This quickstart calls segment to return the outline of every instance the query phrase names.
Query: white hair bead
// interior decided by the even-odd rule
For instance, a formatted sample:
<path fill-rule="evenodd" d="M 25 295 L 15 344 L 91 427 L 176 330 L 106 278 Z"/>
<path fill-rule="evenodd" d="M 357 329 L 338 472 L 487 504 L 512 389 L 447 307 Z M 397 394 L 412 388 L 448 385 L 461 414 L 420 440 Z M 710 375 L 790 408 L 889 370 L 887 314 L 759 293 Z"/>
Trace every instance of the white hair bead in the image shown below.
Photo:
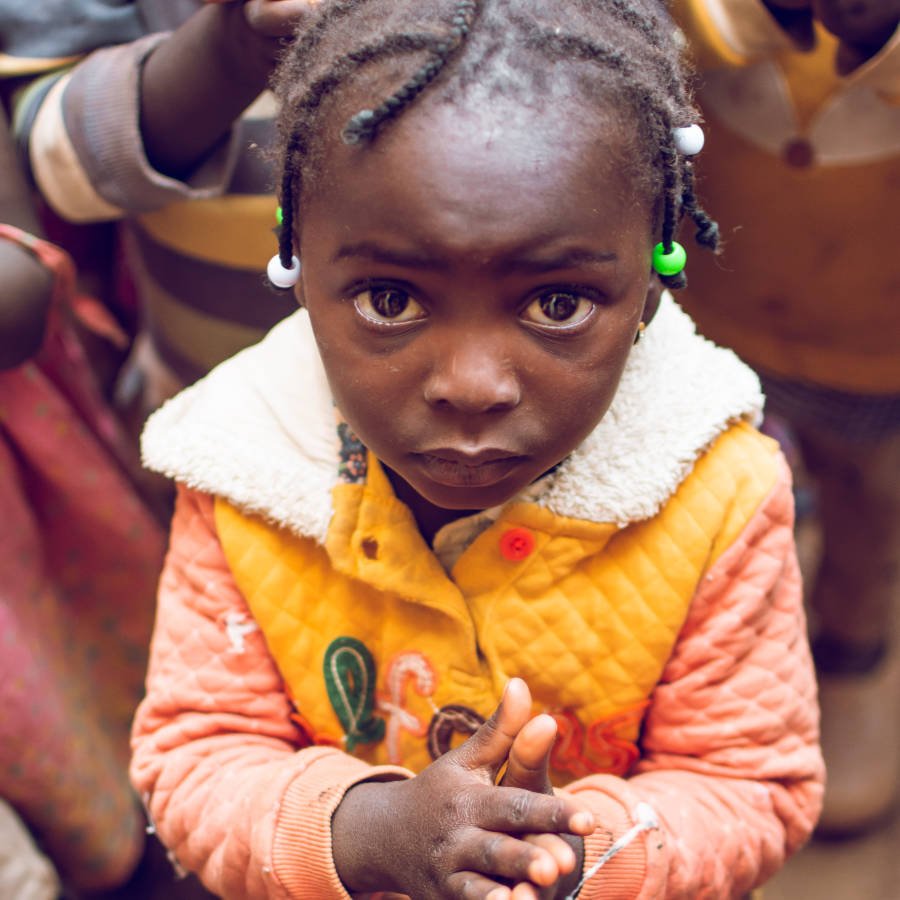
<path fill-rule="evenodd" d="M 673 137 L 676 148 L 680 153 L 686 156 L 692 156 L 697 154 L 702 150 L 705 140 L 705 136 L 702 128 L 695 123 L 684 127 L 677 127 L 673 129 Z"/>
<path fill-rule="evenodd" d="M 293 254 L 290 268 L 286 268 L 282 263 L 279 255 L 277 253 L 269 262 L 267 266 L 267 278 L 274 287 L 282 289 L 288 289 L 297 284 L 300 274 L 300 260 Z"/>

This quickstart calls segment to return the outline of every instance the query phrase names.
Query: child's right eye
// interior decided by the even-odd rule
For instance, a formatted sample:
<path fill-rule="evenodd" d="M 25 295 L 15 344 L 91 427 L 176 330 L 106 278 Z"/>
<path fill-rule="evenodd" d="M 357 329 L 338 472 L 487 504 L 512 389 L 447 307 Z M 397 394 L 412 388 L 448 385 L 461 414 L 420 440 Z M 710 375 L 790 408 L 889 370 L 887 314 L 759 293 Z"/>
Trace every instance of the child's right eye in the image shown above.
<path fill-rule="evenodd" d="M 426 314 L 421 305 L 402 289 L 391 287 L 369 288 L 354 296 L 354 304 L 357 310 L 364 318 L 378 325 L 394 325 L 405 324 L 425 318 Z"/>
<path fill-rule="evenodd" d="M 597 305 L 595 301 L 576 291 L 561 291 L 556 290 L 543 293 L 529 304 L 522 314 L 522 318 L 528 322 L 546 329 L 561 331 L 574 329 L 586 321 L 593 313 Z"/>

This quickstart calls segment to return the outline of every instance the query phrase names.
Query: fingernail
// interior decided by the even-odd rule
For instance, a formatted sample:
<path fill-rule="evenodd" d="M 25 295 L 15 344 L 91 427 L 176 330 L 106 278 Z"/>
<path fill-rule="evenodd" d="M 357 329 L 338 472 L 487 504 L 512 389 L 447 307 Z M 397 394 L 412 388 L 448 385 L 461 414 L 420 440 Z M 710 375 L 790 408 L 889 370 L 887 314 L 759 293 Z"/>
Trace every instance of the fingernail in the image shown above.
<path fill-rule="evenodd" d="M 574 814 L 570 821 L 570 826 L 576 833 L 587 833 L 594 830 L 594 819 L 592 813 L 585 811 Z"/>

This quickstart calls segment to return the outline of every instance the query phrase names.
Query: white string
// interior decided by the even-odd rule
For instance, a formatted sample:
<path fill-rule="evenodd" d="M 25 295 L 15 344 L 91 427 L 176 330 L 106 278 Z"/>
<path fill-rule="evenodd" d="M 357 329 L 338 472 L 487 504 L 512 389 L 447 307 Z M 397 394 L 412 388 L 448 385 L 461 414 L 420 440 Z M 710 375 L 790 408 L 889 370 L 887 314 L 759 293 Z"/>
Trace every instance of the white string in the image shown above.
<path fill-rule="evenodd" d="M 633 815 L 638 820 L 634 826 L 618 838 L 598 860 L 595 864 L 586 871 L 573 891 L 564 900 L 575 900 L 586 882 L 595 875 L 605 864 L 633 841 L 640 834 L 645 831 L 659 829 L 659 824 L 653 809 L 647 803 L 639 803 L 635 809 Z"/>

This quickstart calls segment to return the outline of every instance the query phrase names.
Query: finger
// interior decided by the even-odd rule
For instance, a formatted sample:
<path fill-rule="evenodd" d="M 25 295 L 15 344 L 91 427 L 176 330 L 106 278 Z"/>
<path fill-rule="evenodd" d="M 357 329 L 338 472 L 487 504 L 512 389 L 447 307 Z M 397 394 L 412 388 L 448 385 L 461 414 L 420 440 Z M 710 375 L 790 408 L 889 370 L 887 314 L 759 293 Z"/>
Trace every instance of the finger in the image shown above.
<path fill-rule="evenodd" d="M 467 802 L 473 802 L 477 805 L 470 819 L 483 829 L 506 834 L 567 833 L 584 836 L 592 833 L 595 827 L 593 815 L 578 800 L 566 794 L 557 795 L 538 793 L 518 788 L 497 787 L 480 789 L 477 793 L 467 795 Z"/>
<path fill-rule="evenodd" d="M 291 37 L 295 33 L 300 22 L 310 15 L 311 10 L 318 5 L 317 0 L 245 0 L 244 12 L 249 25 L 258 34 L 273 38 Z"/>
<path fill-rule="evenodd" d="M 527 882 L 521 882 L 513 887 L 511 894 L 511 900 L 540 900 L 542 894 L 534 886 Z"/>
<path fill-rule="evenodd" d="M 543 713 L 530 721 L 523 727 L 515 738 L 509 754 L 508 766 L 501 783 L 503 786 L 515 787 L 542 793 L 553 793 L 548 771 L 549 759 L 557 733 L 557 723 L 552 717 Z"/>
<path fill-rule="evenodd" d="M 452 874 L 445 880 L 450 896 L 458 897 L 462 900 L 508 900 L 511 896 L 511 889 L 476 872 L 468 871 L 460 871 Z"/>
<path fill-rule="evenodd" d="M 516 736 L 529 719 L 531 711 L 531 697 L 529 689 L 522 679 L 514 678 L 508 682 L 500 703 L 491 716 L 464 744 L 455 751 L 457 761 L 465 767 L 471 769 L 487 767 L 490 771 L 493 780 L 500 768 L 505 762 Z"/>
<path fill-rule="evenodd" d="M 552 854 L 538 845 L 501 833 L 492 833 L 471 829 L 472 838 L 467 841 L 458 854 L 458 865 L 466 870 L 479 872 L 486 876 L 514 882 L 529 881 L 540 886 L 548 886 L 554 884 L 562 874 Z"/>
<path fill-rule="evenodd" d="M 543 833 L 545 834 L 524 835 L 523 840 L 528 843 L 543 849 L 552 856 L 558 869 L 563 876 L 572 872 L 577 862 L 575 852 L 565 839 L 557 835 Z"/>

